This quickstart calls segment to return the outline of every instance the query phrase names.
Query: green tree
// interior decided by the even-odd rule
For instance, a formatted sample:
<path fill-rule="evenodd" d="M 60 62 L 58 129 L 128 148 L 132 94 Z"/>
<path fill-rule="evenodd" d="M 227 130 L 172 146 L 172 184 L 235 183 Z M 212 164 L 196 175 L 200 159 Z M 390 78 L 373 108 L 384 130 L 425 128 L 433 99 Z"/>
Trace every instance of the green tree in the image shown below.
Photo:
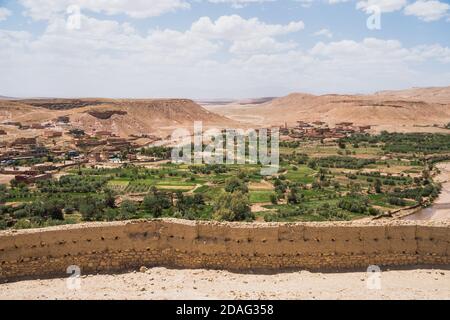
<path fill-rule="evenodd" d="M 291 188 L 288 197 L 288 203 L 291 204 L 298 204 L 300 201 L 301 197 L 302 196 L 298 194 L 298 189 L 296 188 Z"/>
<path fill-rule="evenodd" d="M 0 204 L 5 203 L 8 197 L 7 188 L 5 185 L 1 184 L 0 185 Z"/>
<path fill-rule="evenodd" d="M 382 193 L 382 183 L 380 179 L 376 179 L 375 184 L 375 192 L 379 194 Z"/>
<path fill-rule="evenodd" d="M 109 208 L 115 208 L 116 206 L 115 201 L 115 197 L 113 191 L 109 189 L 107 189 L 105 193 L 105 206 Z"/>
<path fill-rule="evenodd" d="M 278 203 L 278 197 L 276 193 L 274 193 L 270 195 L 270 200 L 273 205 L 277 205 Z"/>
<path fill-rule="evenodd" d="M 239 191 L 238 191 L 231 194 L 227 193 L 220 196 L 217 200 L 214 207 L 215 211 L 215 216 L 218 220 L 231 221 L 249 221 L 254 220 L 254 216 L 251 211 L 250 204 L 249 200 L 247 195 Z"/>
<path fill-rule="evenodd" d="M 145 211 L 151 215 L 156 218 L 161 217 L 162 214 L 164 209 L 167 209 L 171 207 L 171 201 L 164 195 L 158 192 L 148 194 L 143 201 L 142 206 Z"/>
<path fill-rule="evenodd" d="M 79 211 L 81 214 L 84 221 L 94 221 L 100 219 L 98 218 L 102 216 L 102 213 L 104 208 L 103 204 L 99 201 L 90 196 L 86 197 L 80 201 L 79 207 Z"/>
<path fill-rule="evenodd" d="M 131 219 L 135 217 L 138 210 L 137 206 L 136 206 L 135 202 L 127 200 L 125 201 L 123 201 L 120 207 L 120 218 L 124 220 L 126 220 Z"/>
<path fill-rule="evenodd" d="M 231 193 L 237 192 L 238 191 L 244 193 L 248 193 L 248 188 L 244 181 L 236 177 L 232 177 L 232 178 L 227 179 L 225 183 L 225 191 Z"/>
<path fill-rule="evenodd" d="M 51 217 L 51 219 L 58 220 L 64 220 L 64 215 L 62 209 L 64 208 L 64 204 L 61 200 L 53 199 L 47 199 L 44 203 L 44 209 L 46 213 L 46 215 Z"/>

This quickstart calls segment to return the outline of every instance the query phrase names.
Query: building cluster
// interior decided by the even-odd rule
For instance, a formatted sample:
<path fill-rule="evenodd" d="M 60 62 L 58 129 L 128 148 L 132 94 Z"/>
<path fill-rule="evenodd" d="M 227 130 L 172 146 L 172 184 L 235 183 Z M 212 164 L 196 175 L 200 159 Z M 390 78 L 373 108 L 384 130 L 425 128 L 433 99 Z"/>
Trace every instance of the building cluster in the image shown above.
<path fill-rule="evenodd" d="M 307 122 L 305 121 L 298 121 L 295 127 L 289 127 L 286 123 L 284 127 L 280 127 L 280 134 L 285 137 L 288 137 L 292 139 L 300 139 L 304 138 L 317 139 L 338 139 L 343 138 L 356 133 L 365 133 L 371 129 L 370 125 L 361 126 L 357 126 L 350 122 L 343 122 L 335 124 L 334 127 L 331 127 L 326 123 L 322 121 Z"/>
<path fill-rule="evenodd" d="M 42 145 L 38 143 L 37 138 L 33 137 L 28 138 L 24 137 L 20 137 L 10 142 L 0 141 L 0 162 L 3 164 L 14 161 L 25 160 L 31 160 L 34 158 L 40 158 L 49 154 L 49 150 Z"/>
<path fill-rule="evenodd" d="M 134 151 L 161 139 L 150 134 L 140 135 L 133 135 L 126 138 L 120 137 L 109 131 L 93 129 L 88 133 L 81 129 L 74 127 L 70 122 L 70 118 L 66 116 L 60 116 L 52 121 L 43 123 L 24 124 L 19 122 L 7 121 L 0 124 L 6 129 L 0 129 L 0 136 L 6 136 L 6 139 L 0 139 L 0 174 L 14 176 L 17 182 L 33 183 L 37 181 L 51 178 L 55 170 L 62 169 L 60 163 L 75 165 L 82 163 L 115 163 L 127 161 L 131 162 L 139 160 Z M 22 164 L 36 163 L 36 159 L 46 159 L 53 162 L 58 167 L 52 168 L 48 165 L 25 167 L 17 167 Z M 16 127 L 13 134 L 7 129 L 8 125 Z M 28 130 L 25 135 L 20 134 L 21 130 Z M 18 128 L 19 134 L 16 133 Z"/>
<path fill-rule="evenodd" d="M 0 174 L 6 175 L 13 176 L 16 182 L 19 183 L 31 184 L 39 181 L 51 179 L 55 173 L 62 169 L 69 167 L 74 166 L 79 164 L 79 162 L 73 161 L 64 161 L 60 163 L 47 162 L 33 165 L 29 166 L 4 166 L 0 167 Z"/>

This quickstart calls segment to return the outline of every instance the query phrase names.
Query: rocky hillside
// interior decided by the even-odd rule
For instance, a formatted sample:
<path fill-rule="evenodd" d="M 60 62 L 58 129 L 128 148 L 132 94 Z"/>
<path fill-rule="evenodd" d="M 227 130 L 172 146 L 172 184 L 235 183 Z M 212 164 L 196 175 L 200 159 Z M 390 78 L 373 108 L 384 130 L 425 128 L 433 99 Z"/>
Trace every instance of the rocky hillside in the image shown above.
<path fill-rule="evenodd" d="M 450 123 L 450 87 L 444 88 L 428 88 L 399 91 L 382 92 L 371 95 L 324 95 L 320 96 L 298 93 L 293 94 L 259 105 L 240 106 L 235 104 L 223 107 L 212 107 L 207 109 L 233 119 L 247 122 L 256 125 L 282 125 L 286 122 L 291 125 L 295 124 L 297 120 L 311 121 L 320 120 L 332 124 L 344 121 L 349 121 L 361 125 L 374 125 L 376 130 L 405 131 L 444 131 L 436 127 Z"/>
<path fill-rule="evenodd" d="M 56 119 L 61 116 L 68 116 L 71 124 L 88 132 L 95 130 L 105 130 L 113 132 L 121 136 L 148 134 L 166 135 L 171 133 L 174 129 L 183 127 L 192 129 L 194 121 L 202 121 L 205 127 L 233 127 L 236 123 L 231 120 L 208 111 L 192 101 L 183 99 L 137 100 L 78 99 L 74 100 L 65 99 L 49 100 L 0 101 L 0 122 L 9 121 L 17 121 L 25 124 L 40 123 Z"/>

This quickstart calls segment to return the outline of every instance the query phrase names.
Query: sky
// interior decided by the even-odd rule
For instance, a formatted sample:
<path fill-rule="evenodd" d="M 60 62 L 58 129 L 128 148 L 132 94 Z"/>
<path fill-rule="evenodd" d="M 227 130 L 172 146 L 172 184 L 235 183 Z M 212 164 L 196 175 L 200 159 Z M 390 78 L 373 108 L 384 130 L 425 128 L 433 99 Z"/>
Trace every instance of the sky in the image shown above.
<path fill-rule="evenodd" d="M 180 98 L 207 99 L 282 96 L 295 92 L 356 94 L 415 87 L 450 86 L 450 0 L 113 0 L 0 0 L 0 95 L 16 97 L 51 97 Z"/>

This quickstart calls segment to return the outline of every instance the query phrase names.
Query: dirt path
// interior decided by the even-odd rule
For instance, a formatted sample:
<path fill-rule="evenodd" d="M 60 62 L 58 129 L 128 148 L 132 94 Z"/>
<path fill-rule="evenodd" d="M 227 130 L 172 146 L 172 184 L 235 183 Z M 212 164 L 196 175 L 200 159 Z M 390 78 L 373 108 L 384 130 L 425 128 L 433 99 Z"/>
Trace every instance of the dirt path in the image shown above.
<path fill-rule="evenodd" d="M 203 184 L 196 184 L 196 186 L 194 188 L 187 192 L 187 194 L 191 195 L 195 194 L 195 191 L 203 186 L 201 185 Z"/>
<path fill-rule="evenodd" d="M 67 279 L 37 280 L 5 284 L 0 285 L 0 299 L 365 299 L 445 299 L 450 300 L 450 271 L 426 269 L 393 271 L 384 270 L 380 277 L 381 290 L 368 290 L 368 275 L 364 272 L 334 273 L 313 273 L 305 271 L 290 272 L 270 275 L 248 274 L 237 274 L 224 271 L 196 270 L 174 270 L 163 268 L 155 268 L 140 272 L 134 272 L 117 275 L 101 275 L 81 277 L 81 289 L 77 291 L 67 289 Z"/>

